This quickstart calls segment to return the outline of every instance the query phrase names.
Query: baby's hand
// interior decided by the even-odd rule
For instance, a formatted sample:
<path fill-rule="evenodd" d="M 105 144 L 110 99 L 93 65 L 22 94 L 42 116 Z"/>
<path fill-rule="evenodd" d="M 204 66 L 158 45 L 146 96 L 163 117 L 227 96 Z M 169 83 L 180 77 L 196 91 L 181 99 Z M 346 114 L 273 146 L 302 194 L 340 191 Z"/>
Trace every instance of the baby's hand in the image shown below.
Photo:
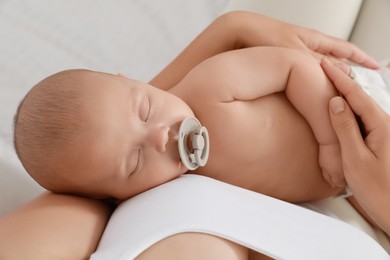
<path fill-rule="evenodd" d="M 333 144 L 325 145 L 320 145 L 319 150 L 319 163 L 322 170 L 322 174 L 325 180 L 333 187 L 345 187 L 346 183 L 343 172 L 341 153 L 340 145 L 337 143 Z"/>

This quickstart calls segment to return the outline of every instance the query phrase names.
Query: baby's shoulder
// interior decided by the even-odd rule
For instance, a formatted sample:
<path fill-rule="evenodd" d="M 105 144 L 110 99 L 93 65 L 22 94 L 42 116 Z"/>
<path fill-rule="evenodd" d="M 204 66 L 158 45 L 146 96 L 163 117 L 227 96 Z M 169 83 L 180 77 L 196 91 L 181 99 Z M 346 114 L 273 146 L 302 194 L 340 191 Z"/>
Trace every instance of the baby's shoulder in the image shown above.
<path fill-rule="evenodd" d="M 240 70 L 234 61 L 234 56 L 223 54 L 225 55 L 218 55 L 208 59 L 199 64 L 186 75 L 178 85 L 178 87 L 183 88 L 183 91 L 190 93 L 193 97 L 200 97 L 203 99 L 218 102 L 228 102 L 234 100 L 234 93 L 235 85 L 239 80 Z"/>

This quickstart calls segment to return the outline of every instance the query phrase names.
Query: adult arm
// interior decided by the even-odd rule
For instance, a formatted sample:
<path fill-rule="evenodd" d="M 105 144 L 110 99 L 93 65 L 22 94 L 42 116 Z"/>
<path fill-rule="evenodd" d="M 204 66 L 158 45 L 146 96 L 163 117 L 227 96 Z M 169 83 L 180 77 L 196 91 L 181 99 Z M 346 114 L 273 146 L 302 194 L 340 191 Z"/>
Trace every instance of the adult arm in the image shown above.
<path fill-rule="evenodd" d="M 210 25 L 176 58 L 161 72 L 149 82 L 154 86 L 167 90 L 177 84 L 188 72 L 205 59 L 220 53 L 236 49 L 258 46 L 276 46 L 301 49 L 314 53 L 328 55 L 339 58 L 344 58 L 370 68 L 378 68 L 377 63 L 369 56 L 353 44 L 321 33 L 317 31 L 282 22 L 260 14 L 240 11 L 236 11 L 223 15 L 217 19 Z"/>
<path fill-rule="evenodd" d="M 110 215 L 111 211 L 110 207 L 106 204 L 100 201 L 68 195 L 63 195 L 46 192 L 36 199 L 25 205 L 20 209 L 1 218 L 0 221 L 0 259 L 88 259 L 90 254 L 94 252 Z"/>
<path fill-rule="evenodd" d="M 331 99 L 329 104 L 331 120 L 335 131 L 340 142 L 344 174 L 348 185 L 359 203 L 367 213 L 386 233 L 390 235 L 390 205 L 388 201 L 390 196 L 390 116 L 379 107 L 372 98 L 367 95 L 361 88 L 344 73 L 324 59 L 321 64 L 328 77 L 332 80 L 335 86 L 345 98 L 337 97 Z M 355 114 L 361 118 L 367 136 L 363 138 L 359 129 L 358 124 L 355 118 Z"/>

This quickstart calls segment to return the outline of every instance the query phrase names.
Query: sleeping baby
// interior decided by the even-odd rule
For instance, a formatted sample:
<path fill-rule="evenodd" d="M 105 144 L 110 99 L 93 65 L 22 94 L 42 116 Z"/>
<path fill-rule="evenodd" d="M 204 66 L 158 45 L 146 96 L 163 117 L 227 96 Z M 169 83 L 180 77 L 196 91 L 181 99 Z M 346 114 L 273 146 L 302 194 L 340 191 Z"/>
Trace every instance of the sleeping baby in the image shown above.
<path fill-rule="evenodd" d="M 210 140 L 210 155 L 206 165 L 190 173 L 199 174 L 291 202 L 301 202 L 319 199 L 339 194 L 344 188 L 340 148 L 328 115 L 328 101 L 337 94 L 331 83 L 323 72 L 318 61 L 308 54 L 292 49 L 273 47 L 254 47 L 222 53 L 210 58 L 199 64 L 171 89 L 164 91 L 147 84 L 118 75 L 84 70 L 66 70 L 48 77 L 32 88 L 20 105 L 15 120 L 15 146 L 19 157 L 27 172 L 41 185 L 47 189 L 56 192 L 78 194 L 96 198 L 107 198 L 126 199 L 177 177 L 189 171 L 182 163 L 178 151 L 177 138 L 179 127 L 185 117 L 194 116 L 208 129 Z"/>

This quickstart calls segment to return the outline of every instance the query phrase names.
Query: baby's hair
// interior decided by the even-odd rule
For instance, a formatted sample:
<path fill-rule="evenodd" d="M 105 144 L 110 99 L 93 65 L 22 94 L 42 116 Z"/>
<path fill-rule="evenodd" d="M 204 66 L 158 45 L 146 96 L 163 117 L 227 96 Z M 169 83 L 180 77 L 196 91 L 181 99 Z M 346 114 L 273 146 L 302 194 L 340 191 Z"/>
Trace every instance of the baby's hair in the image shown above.
<path fill-rule="evenodd" d="M 59 173 L 57 172 L 66 167 L 66 158 L 71 152 L 71 147 L 80 135 L 83 123 L 81 116 L 81 100 L 78 89 L 84 85 L 84 75 L 92 72 L 84 70 L 67 70 L 48 77 L 37 84 L 30 90 L 21 102 L 14 118 L 14 147 L 19 158 L 27 172 L 41 185 L 49 190 L 61 192 L 61 185 L 57 184 L 62 181 Z"/>

